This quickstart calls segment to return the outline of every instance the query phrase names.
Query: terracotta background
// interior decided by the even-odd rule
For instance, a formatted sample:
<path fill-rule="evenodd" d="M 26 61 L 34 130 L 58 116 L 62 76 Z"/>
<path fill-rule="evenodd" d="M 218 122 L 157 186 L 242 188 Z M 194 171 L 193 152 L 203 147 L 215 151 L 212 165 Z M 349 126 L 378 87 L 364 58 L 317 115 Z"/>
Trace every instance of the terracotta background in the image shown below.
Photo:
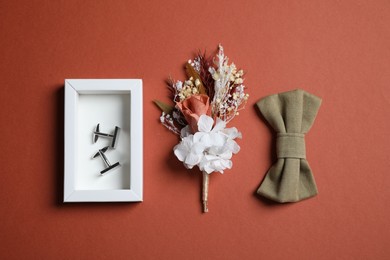
<path fill-rule="evenodd" d="M 0 235 L 0 259 L 301 259 L 390 259 L 390 159 L 389 122 L 390 88 L 390 1 L 205 1 L 0 1 L 0 112 L 1 126 Z M 144 85 L 144 203 L 62 204 L 63 166 L 63 84 L 65 78 L 143 78 Z M 251 95 L 247 108 L 230 124 L 238 127 L 243 134 L 240 153 L 233 158 L 234 167 L 223 175 L 212 174 L 210 190 L 210 213 L 201 215 L 200 196 L 201 175 L 196 171 L 187 171 L 172 155 L 172 148 L 179 140 L 158 123 L 159 112 L 152 103 L 153 98 L 168 101 L 164 80 L 170 75 L 183 79 L 182 65 L 199 49 L 214 50 L 219 42 L 223 43 L 228 57 L 247 71 L 246 84 Z M 323 103 L 313 127 L 306 138 L 308 159 L 314 173 L 320 193 L 317 197 L 296 204 L 278 205 L 259 198 L 255 192 L 271 163 L 272 133 L 260 118 L 253 104 L 263 96 L 297 88 L 302 88 L 323 98 Z"/>

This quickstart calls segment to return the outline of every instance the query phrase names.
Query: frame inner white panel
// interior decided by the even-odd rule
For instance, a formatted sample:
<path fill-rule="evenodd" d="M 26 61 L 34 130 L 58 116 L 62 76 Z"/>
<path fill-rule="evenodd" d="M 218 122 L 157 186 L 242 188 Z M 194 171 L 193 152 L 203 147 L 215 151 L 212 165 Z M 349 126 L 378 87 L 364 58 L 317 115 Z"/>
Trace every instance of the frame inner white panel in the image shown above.
<path fill-rule="evenodd" d="M 130 189 L 130 92 L 121 94 L 79 94 L 78 121 L 78 127 L 77 131 L 78 139 L 78 163 L 76 172 L 75 187 L 76 190 L 101 190 L 124 189 Z M 106 167 L 102 159 L 99 157 L 92 159 L 92 157 L 98 150 L 110 145 L 112 139 L 100 137 L 96 143 L 92 143 L 92 133 L 99 122 L 100 124 L 100 132 L 112 133 L 116 125 L 120 127 L 119 138 L 115 149 L 109 149 L 105 154 L 111 164 L 119 162 L 121 166 L 108 172 L 101 177 L 100 172 Z"/>

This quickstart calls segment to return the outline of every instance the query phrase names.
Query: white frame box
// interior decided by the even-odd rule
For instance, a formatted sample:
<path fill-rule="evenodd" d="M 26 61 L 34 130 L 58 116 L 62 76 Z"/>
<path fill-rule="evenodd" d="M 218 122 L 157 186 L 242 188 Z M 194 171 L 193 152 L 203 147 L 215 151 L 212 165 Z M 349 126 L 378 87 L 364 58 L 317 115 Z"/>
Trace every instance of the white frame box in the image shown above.
<path fill-rule="evenodd" d="M 64 202 L 130 202 L 143 201 L 143 148 L 142 91 L 142 80 L 138 79 L 65 79 L 65 97 L 64 166 Z M 110 143 L 109 138 L 99 138 L 95 144 L 92 140 L 93 132 L 100 122 L 100 131 L 109 133 L 113 131 L 116 125 L 121 128 L 115 149 L 109 149 L 105 154 L 111 163 L 119 162 L 121 166 L 103 175 L 99 172 L 105 168 L 102 158 L 91 158 L 95 153 Z"/>

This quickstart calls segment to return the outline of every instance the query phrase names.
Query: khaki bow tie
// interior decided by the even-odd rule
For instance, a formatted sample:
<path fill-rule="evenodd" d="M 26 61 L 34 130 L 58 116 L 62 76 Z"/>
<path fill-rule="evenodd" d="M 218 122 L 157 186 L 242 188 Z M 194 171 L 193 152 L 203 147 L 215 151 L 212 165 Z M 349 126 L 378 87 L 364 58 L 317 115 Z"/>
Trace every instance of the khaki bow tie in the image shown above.
<path fill-rule="evenodd" d="M 318 192 L 312 172 L 306 159 L 305 135 L 310 129 L 314 121 L 321 103 L 321 98 L 317 97 L 302 90 L 296 90 L 268 96 L 257 102 L 257 105 L 265 118 L 277 133 L 276 147 L 277 157 L 277 162 L 270 168 L 258 190 L 257 193 L 265 197 L 278 202 L 294 202 L 315 196 Z"/>

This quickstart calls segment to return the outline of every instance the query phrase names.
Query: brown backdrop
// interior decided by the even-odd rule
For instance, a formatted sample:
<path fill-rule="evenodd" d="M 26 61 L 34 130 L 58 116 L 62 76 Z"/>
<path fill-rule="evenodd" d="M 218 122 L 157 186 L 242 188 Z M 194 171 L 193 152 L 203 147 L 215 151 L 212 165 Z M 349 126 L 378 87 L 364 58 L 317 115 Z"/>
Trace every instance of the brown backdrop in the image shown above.
<path fill-rule="evenodd" d="M 0 112 L 1 126 L 0 231 L 0 259 L 325 259 L 390 259 L 390 215 L 389 133 L 390 77 L 390 1 L 206 1 L 0 1 Z M 63 84 L 65 78 L 143 78 L 144 85 L 144 203 L 62 204 L 63 166 Z M 211 176 L 209 214 L 201 214 L 200 193 L 201 176 L 197 170 L 188 171 L 172 156 L 172 148 L 179 140 L 158 123 L 159 111 L 152 103 L 153 98 L 169 101 L 164 81 L 170 74 L 177 79 L 184 79 L 182 66 L 199 49 L 213 50 L 222 42 L 230 59 L 247 71 L 246 84 L 251 97 L 245 111 L 230 124 L 239 128 L 243 135 L 240 153 L 233 158 L 234 167 L 223 175 L 216 173 Z M 272 154 L 272 133 L 253 106 L 257 100 L 267 95 L 300 87 L 323 98 L 323 103 L 313 127 L 306 138 L 308 160 L 313 170 L 319 190 L 318 197 L 294 204 L 277 205 L 256 196 L 255 192 L 274 158 Z"/>

